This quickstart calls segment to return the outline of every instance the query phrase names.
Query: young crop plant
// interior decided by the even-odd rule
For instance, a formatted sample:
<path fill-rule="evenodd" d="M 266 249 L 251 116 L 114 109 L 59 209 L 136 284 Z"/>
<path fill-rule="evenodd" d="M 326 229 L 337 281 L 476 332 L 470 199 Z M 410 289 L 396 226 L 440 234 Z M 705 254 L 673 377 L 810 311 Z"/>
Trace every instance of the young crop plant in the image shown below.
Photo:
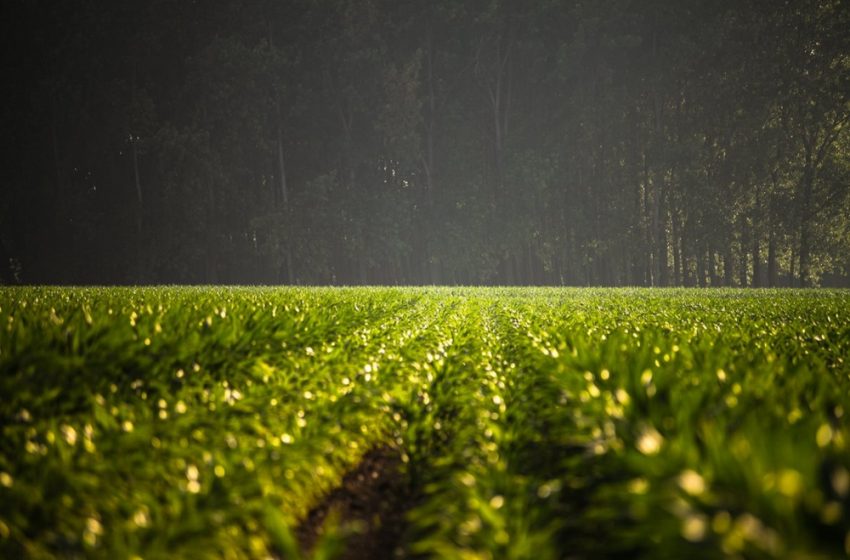
<path fill-rule="evenodd" d="M 0 558 L 352 558 L 361 555 L 420 558 L 752 558 L 839 557 L 850 554 L 850 298 L 845 291 L 492 288 L 6 288 L 0 294 Z"/>

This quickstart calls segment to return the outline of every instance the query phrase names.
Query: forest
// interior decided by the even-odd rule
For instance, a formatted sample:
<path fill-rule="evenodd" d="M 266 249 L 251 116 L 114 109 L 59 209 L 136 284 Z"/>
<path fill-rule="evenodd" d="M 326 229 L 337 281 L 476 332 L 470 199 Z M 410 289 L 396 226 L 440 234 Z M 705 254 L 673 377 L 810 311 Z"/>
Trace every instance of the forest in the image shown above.
<path fill-rule="evenodd" d="M 135 0 L 95 1 L 4 0 L 0 11 L 3 71 L 1 112 L 3 176 L 0 200 L 0 278 L 4 284 L 401 284 L 804 287 L 850 285 L 850 3 L 837 0 L 606 0 L 216 0 Z"/>

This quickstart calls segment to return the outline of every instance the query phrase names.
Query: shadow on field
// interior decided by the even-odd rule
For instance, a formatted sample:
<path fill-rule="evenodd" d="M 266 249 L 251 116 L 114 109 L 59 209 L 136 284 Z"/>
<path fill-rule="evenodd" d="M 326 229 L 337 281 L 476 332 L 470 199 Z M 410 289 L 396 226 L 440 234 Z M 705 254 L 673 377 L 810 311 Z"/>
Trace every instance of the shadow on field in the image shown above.
<path fill-rule="evenodd" d="M 310 511 L 306 518 L 297 529 L 296 534 L 301 550 L 308 556 L 320 540 L 326 527 L 337 525 L 345 539 L 338 559 L 352 560 L 399 557 L 403 555 L 401 540 L 406 525 L 405 514 L 410 508 L 413 500 L 407 478 L 401 468 L 402 462 L 398 451 L 387 447 L 381 447 L 366 453 L 359 464 L 344 477 L 341 485 L 328 494 L 322 502 Z"/>

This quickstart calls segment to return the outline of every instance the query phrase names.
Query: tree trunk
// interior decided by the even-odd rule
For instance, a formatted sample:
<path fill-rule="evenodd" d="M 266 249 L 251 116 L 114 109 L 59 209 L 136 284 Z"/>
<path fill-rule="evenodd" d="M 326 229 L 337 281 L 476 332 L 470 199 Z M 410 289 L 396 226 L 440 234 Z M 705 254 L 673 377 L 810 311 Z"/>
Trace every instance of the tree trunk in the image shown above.
<path fill-rule="evenodd" d="M 292 285 L 295 279 L 293 267 L 292 247 L 293 241 L 292 214 L 289 204 L 289 196 L 287 183 L 285 163 L 283 147 L 283 138 L 282 127 L 280 123 L 280 104 L 278 101 L 277 149 L 277 157 L 281 206 L 280 210 L 283 213 L 285 222 L 284 229 L 286 233 L 286 238 L 284 241 L 284 258 L 286 270 L 286 281 L 288 285 Z"/>
<path fill-rule="evenodd" d="M 778 189 L 778 180 L 775 168 L 771 173 L 773 188 L 768 197 L 767 221 L 768 225 L 768 249 L 767 274 L 768 286 L 772 288 L 777 286 L 776 224 L 776 205 L 774 197 Z"/>
<path fill-rule="evenodd" d="M 767 264 L 768 278 L 768 287 L 776 287 L 777 283 L 777 270 L 776 247 L 776 240 L 772 222 L 769 227 L 768 252 L 768 260 Z"/>
<path fill-rule="evenodd" d="M 691 262 L 690 258 L 692 249 L 690 235 L 690 220 L 686 218 L 682 226 L 681 241 L 682 275 L 682 284 L 686 287 L 691 287 L 695 284 L 691 275 Z"/>
<path fill-rule="evenodd" d="M 715 287 L 719 285 L 719 280 L 717 275 L 716 264 L 716 253 L 713 247 L 709 245 L 709 249 L 707 255 L 707 265 L 709 276 L 710 286 Z"/>
<path fill-rule="evenodd" d="M 732 249 L 731 235 L 727 239 L 725 244 L 723 261 L 724 265 L 724 286 L 730 287 L 734 285 L 733 247 Z"/>
<path fill-rule="evenodd" d="M 757 288 L 762 286 L 761 270 L 761 250 L 759 238 L 757 232 L 754 232 L 753 243 L 753 270 L 752 287 Z"/>
<path fill-rule="evenodd" d="M 279 177 L 280 198 L 282 202 L 282 209 L 286 210 L 289 206 L 289 196 L 286 176 L 284 155 L 282 126 L 278 122 L 277 129 L 277 158 Z M 278 111 L 280 111 L 279 106 L 278 102 Z"/>
<path fill-rule="evenodd" d="M 212 182 L 208 180 L 207 185 L 207 199 L 206 234 L 205 271 L 205 282 L 208 284 L 217 284 L 218 280 L 216 256 L 217 248 L 216 230 L 217 226 L 215 218 L 215 197 Z"/>
<path fill-rule="evenodd" d="M 656 246 L 658 277 L 658 285 L 663 286 L 669 285 L 668 256 L 667 222 L 666 195 L 663 183 L 659 185 L 657 193 L 659 199 L 656 210 L 658 214 L 656 222 L 656 238 L 657 242 Z"/>
<path fill-rule="evenodd" d="M 810 213 L 813 184 L 813 171 L 807 171 L 803 181 L 803 189 L 802 204 L 799 211 L 800 227 L 799 240 L 800 238 L 799 253 L 799 283 L 801 287 L 808 287 L 810 284 L 810 238 L 811 234 Z"/>
<path fill-rule="evenodd" d="M 679 220 L 674 212 L 672 219 L 672 238 L 674 268 L 674 285 L 679 286 L 683 284 L 682 273 L 682 255 Z"/>
<path fill-rule="evenodd" d="M 753 252 L 753 271 L 752 286 L 756 288 L 763 286 L 762 278 L 761 245 L 761 239 L 762 231 L 760 218 L 762 213 L 761 189 L 756 185 L 755 196 L 755 207 L 753 213 L 753 227 L 752 234 L 753 244 L 752 248 Z"/>
<path fill-rule="evenodd" d="M 704 250 L 698 250 L 697 255 L 696 253 L 697 280 L 699 287 L 706 287 L 706 280 L 705 269 L 706 263 Z"/>
<path fill-rule="evenodd" d="M 654 286 L 656 281 L 654 251 L 655 246 L 653 237 L 656 230 L 655 224 L 656 220 L 656 206 L 654 198 L 651 194 L 651 187 L 649 169 L 648 157 L 644 148 L 642 161 L 643 165 L 643 181 L 642 194 L 643 202 L 642 209 L 645 217 L 643 230 L 644 244 L 644 252 L 646 260 L 644 285 Z"/>
<path fill-rule="evenodd" d="M 746 219 L 742 216 L 740 219 L 741 234 L 739 255 L 740 259 L 739 268 L 739 284 L 741 287 L 745 287 L 749 285 L 748 271 L 749 267 L 749 253 L 747 249 L 749 245 L 750 238 L 748 225 Z"/>
<path fill-rule="evenodd" d="M 424 165 L 429 205 L 433 205 L 434 175 L 434 145 L 436 110 L 436 99 L 434 87 L 433 62 L 433 32 L 429 21 L 427 32 L 427 78 L 428 100 L 428 109 L 425 129 L 426 135 L 426 151 Z"/>
<path fill-rule="evenodd" d="M 792 245 L 791 250 L 789 271 L 790 283 L 791 288 L 797 286 L 796 277 L 796 264 L 797 256 L 796 247 Z"/>

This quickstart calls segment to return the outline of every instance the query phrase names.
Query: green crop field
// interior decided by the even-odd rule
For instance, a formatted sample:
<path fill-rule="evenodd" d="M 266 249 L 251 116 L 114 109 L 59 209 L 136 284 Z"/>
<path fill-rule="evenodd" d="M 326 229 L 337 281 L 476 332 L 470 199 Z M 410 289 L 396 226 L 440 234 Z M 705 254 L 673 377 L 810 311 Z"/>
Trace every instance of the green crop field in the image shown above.
<path fill-rule="evenodd" d="M 373 288 L 12 288 L 0 290 L 0 558 L 281 558 L 346 556 L 391 521 L 379 504 L 394 500 L 397 535 L 379 557 L 496 558 L 834 558 L 850 553 L 850 293 L 839 291 Z M 377 506 L 355 519 L 329 501 L 368 457 L 372 462 L 364 478 L 390 479 Z"/>

